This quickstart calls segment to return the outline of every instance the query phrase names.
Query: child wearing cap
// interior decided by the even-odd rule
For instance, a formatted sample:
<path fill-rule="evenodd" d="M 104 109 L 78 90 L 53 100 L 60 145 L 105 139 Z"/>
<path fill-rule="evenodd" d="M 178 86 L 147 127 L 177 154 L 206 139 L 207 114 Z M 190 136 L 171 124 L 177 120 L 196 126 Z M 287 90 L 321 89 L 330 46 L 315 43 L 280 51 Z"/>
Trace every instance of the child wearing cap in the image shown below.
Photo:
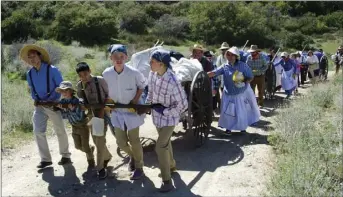
<path fill-rule="evenodd" d="M 162 107 L 153 107 L 152 114 L 153 122 L 156 127 L 158 134 L 158 138 L 156 144 L 156 151 L 158 158 L 163 183 L 161 184 L 160 192 L 167 192 L 173 189 L 173 185 L 171 179 L 171 172 L 176 171 L 176 164 L 173 155 L 170 139 L 175 127 L 179 122 L 181 113 L 187 109 L 188 104 L 186 95 L 180 83 L 171 69 L 170 62 L 171 60 L 169 52 L 161 49 L 154 52 L 151 57 L 151 70 L 148 81 L 148 89 L 149 89 L 146 103 L 162 104 Z"/>
<path fill-rule="evenodd" d="M 72 126 L 72 136 L 75 144 L 75 148 L 85 153 L 87 158 L 88 164 L 88 171 L 95 167 L 95 162 L 93 153 L 95 148 L 89 144 L 89 136 L 90 132 L 87 124 L 88 120 L 84 112 L 79 104 L 79 99 L 75 95 L 75 91 L 72 86 L 72 83 L 68 81 L 61 82 L 59 87 L 57 87 L 55 91 L 61 94 L 62 98 L 59 105 L 57 107 L 61 109 L 63 119 L 67 119 Z M 67 108 L 62 108 L 62 104 L 69 104 Z"/>
<path fill-rule="evenodd" d="M 113 67 L 106 68 L 102 74 L 109 87 L 109 97 L 116 103 L 128 104 L 130 103 L 137 104 L 141 101 L 140 99 L 144 89 L 147 85 L 147 81 L 143 75 L 136 69 L 125 64 L 126 60 L 128 59 L 126 46 L 119 44 L 109 46 L 108 50 Z M 130 156 L 129 171 L 133 172 L 130 176 L 130 180 L 136 180 L 144 176 L 143 167 L 143 149 L 139 137 L 139 128 L 144 122 L 145 116 L 137 114 L 134 110 L 126 109 L 116 109 L 112 111 L 111 122 L 114 127 L 116 140 L 119 148 L 126 152 Z"/>

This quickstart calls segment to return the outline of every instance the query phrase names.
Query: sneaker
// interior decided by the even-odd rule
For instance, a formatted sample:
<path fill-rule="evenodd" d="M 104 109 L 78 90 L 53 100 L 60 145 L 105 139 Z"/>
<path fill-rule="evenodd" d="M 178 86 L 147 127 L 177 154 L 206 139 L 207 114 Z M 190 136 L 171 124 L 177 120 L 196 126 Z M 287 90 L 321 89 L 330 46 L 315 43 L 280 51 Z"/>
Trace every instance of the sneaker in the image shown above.
<path fill-rule="evenodd" d="M 43 161 L 38 164 L 40 165 L 37 165 L 37 168 L 41 168 L 41 169 L 46 167 L 52 165 L 52 162 L 47 162 Z"/>
<path fill-rule="evenodd" d="M 59 165 L 63 165 L 71 163 L 71 159 L 70 158 L 62 157 L 60 161 L 58 163 Z"/>
<path fill-rule="evenodd" d="M 144 173 L 142 169 L 135 169 L 131 176 L 130 175 L 130 180 L 137 180 L 144 176 Z"/>
<path fill-rule="evenodd" d="M 176 167 L 172 167 L 171 169 L 170 167 L 170 172 L 171 174 L 177 171 L 177 168 Z M 158 175 L 158 177 L 160 177 L 161 179 L 162 176 L 160 172 Z"/>
<path fill-rule="evenodd" d="M 98 173 L 98 178 L 101 179 L 105 179 L 107 176 L 107 172 L 106 168 L 101 169 Z"/>
<path fill-rule="evenodd" d="M 159 190 L 159 192 L 165 193 L 163 192 L 168 192 L 174 189 L 174 187 L 171 180 L 167 181 L 163 181 L 161 186 Z"/>
<path fill-rule="evenodd" d="M 107 168 L 108 164 L 111 159 L 112 158 L 109 159 L 104 161 L 104 168 Z"/>
<path fill-rule="evenodd" d="M 128 171 L 131 172 L 135 171 L 135 162 L 133 158 L 131 157 L 130 156 L 129 166 L 128 167 Z"/>

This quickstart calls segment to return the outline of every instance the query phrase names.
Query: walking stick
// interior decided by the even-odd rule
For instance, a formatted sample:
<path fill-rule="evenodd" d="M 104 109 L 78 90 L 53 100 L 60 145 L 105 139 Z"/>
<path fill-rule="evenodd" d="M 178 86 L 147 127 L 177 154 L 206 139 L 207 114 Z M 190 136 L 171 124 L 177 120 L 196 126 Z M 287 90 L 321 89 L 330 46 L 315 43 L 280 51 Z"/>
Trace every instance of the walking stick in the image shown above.
<path fill-rule="evenodd" d="M 243 47 L 242 51 L 244 51 L 245 48 L 249 41 L 250 40 L 247 40 Z"/>

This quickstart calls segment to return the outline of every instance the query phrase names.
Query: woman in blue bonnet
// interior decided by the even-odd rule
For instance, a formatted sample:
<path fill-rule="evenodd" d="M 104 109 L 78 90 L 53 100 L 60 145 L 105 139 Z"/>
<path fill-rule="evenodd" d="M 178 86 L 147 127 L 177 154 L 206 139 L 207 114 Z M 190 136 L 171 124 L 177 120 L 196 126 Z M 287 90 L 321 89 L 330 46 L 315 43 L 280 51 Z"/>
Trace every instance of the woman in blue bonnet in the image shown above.
<path fill-rule="evenodd" d="M 228 64 L 212 71 L 207 73 L 209 77 L 213 77 L 223 75 L 224 79 L 224 89 L 221 104 L 221 112 L 219 122 L 219 126 L 226 129 L 226 134 L 230 134 L 232 130 L 239 130 L 242 132 L 246 132 L 247 127 L 259 121 L 260 115 L 259 109 L 256 101 L 255 96 L 249 84 L 253 77 L 252 72 L 250 68 L 245 62 L 239 61 L 240 53 L 237 47 L 232 47 L 224 54 L 228 61 Z"/>
<path fill-rule="evenodd" d="M 181 113 L 187 109 L 188 105 L 187 98 L 183 88 L 173 72 L 170 65 L 171 59 L 169 51 L 161 49 L 153 52 L 150 63 L 151 67 L 151 70 L 148 81 L 148 90 L 147 103 L 156 104 L 160 104 L 163 106 L 157 107 L 153 107 L 152 112 L 152 119 L 158 133 L 158 138 L 156 144 L 156 152 L 158 157 L 159 165 L 161 172 L 162 184 L 159 192 L 167 192 L 174 189 L 171 178 L 171 173 L 176 170 L 176 164 L 173 155 L 172 147 L 170 139 L 175 127 L 179 122 Z"/>

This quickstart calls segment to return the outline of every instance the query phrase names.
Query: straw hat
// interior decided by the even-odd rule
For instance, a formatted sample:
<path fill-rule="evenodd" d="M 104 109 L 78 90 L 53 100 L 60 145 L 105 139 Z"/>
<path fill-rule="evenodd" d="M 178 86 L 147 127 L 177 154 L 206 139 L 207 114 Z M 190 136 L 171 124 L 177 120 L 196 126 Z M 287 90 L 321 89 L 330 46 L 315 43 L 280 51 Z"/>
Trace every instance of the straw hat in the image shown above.
<path fill-rule="evenodd" d="M 46 49 L 43 48 L 34 44 L 27 44 L 29 45 L 25 45 L 20 51 L 20 58 L 26 62 L 26 63 L 30 64 L 28 57 L 28 53 L 30 50 L 34 50 L 39 52 L 41 55 L 42 61 L 47 63 L 50 64 L 51 62 L 49 55 Z"/>
<path fill-rule="evenodd" d="M 230 48 L 228 43 L 227 42 L 223 42 L 221 45 L 220 50 L 227 49 L 229 49 Z"/>
<path fill-rule="evenodd" d="M 54 90 L 59 93 L 62 93 L 60 92 L 68 89 L 69 89 L 73 91 L 75 91 L 71 82 L 69 81 L 62 81 L 59 86 L 60 87 L 58 87 Z"/>
<path fill-rule="evenodd" d="M 246 52 L 252 53 L 250 52 L 253 52 L 258 51 L 258 52 L 262 50 L 258 49 L 257 45 L 251 45 L 250 49 Z"/>
<path fill-rule="evenodd" d="M 195 45 L 191 48 L 192 52 L 194 50 L 199 50 L 204 51 L 205 50 L 203 46 L 199 44 L 193 44 Z"/>
<path fill-rule="evenodd" d="M 343 49 L 343 45 L 342 45 L 338 47 L 338 50 L 342 50 Z"/>

